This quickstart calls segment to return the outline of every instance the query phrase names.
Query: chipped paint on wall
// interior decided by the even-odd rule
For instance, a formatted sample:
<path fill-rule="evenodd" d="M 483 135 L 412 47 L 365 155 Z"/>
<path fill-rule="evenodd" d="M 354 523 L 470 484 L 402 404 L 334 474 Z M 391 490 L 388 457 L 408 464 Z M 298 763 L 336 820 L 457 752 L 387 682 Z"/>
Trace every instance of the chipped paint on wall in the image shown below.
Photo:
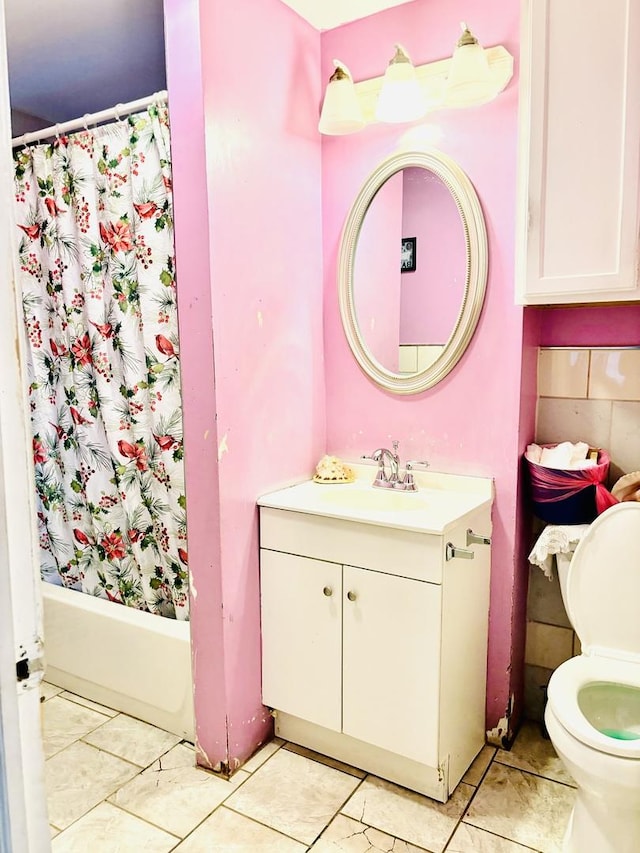
<path fill-rule="evenodd" d="M 500 719 L 495 727 L 486 732 L 486 739 L 488 744 L 501 748 L 510 748 L 514 735 L 512 730 L 511 723 L 515 698 L 512 692 L 506 711 L 505 716 Z"/>
<path fill-rule="evenodd" d="M 218 450 L 218 461 L 222 461 L 221 460 L 224 454 L 228 452 L 229 448 L 227 442 L 227 433 L 225 433 L 219 443 Z"/>

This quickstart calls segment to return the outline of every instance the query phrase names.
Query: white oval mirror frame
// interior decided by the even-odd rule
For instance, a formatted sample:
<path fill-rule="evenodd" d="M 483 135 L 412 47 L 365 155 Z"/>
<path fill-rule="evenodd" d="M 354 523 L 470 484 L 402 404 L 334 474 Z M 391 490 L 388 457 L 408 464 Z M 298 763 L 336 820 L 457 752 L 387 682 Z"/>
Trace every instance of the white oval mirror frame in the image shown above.
<path fill-rule="evenodd" d="M 453 159 L 441 152 L 431 151 L 404 151 L 390 155 L 373 170 L 361 188 L 349 213 L 341 237 L 338 266 L 338 287 L 340 312 L 343 326 L 350 349 L 363 371 L 381 388 L 399 394 L 416 394 L 430 388 L 447 376 L 460 359 L 473 335 L 479 319 L 485 296 L 488 268 L 488 251 L 485 221 L 477 194 L 469 178 Z M 462 303 L 454 328 L 438 358 L 424 370 L 411 374 L 394 373 L 383 366 L 374 358 L 365 343 L 358 322 L 355 309 L 353 274 L 356 248 L 365 215 L 374 197 L 386 180 L 405 167 L 421 167 L 431 171 L 447 186 L 455 201 L 462 223 L 466 248 L 466 273 Z"/>

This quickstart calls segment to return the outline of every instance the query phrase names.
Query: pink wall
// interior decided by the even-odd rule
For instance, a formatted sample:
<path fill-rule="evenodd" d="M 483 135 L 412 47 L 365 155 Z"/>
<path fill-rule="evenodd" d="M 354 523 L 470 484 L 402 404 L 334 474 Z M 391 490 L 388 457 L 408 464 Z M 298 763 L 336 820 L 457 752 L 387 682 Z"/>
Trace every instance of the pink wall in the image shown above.
<path fill-rule="evenodd" d="M 455 200 L 444 183 L 429 171 L 419 168 L 404 169 L 403 222 L 403 236 L 417 237 L 417 260 L 416 271 L 402 274 L 402 286 L 400 340 L 406 344 L 445 344 L 450 337 L 461 309 L 466 271 L 466 248 L 462 224 Z"/>
<path fill-rule="evenodd" d="M 397 397 L 380 390 L 363 375 L 351 355 L 340 324 L 336 292 L 336 263 L 340 234 L 349 207 L 369 171 L 394 149 L 403 128 L 375 126 L 348 137 L 323 138 L 323 202 L 325 281 L 325 357 L 326 365 L 328 452 L 353 458 L 395 438 L 400 440 L 401 457 L 429 459 L 433 470 L 495 477 L 496 495 L 493 517 L 493 555 L 488 669 L 487 724 L 492 729 L 507 713 L 514 690 L 521 691 L 523 661 L 519 620 L 524 612 L 527 566 L 519 561 L 518 461 L 528 436 L 519 430 L 522 371 L 523 309 L 514 305 L 513 290 L 517 112 L 517 66 L 514 78 L 500 98 L 479 108 L 433 114 L 430 134 L 440 136 L 437 146 L 457 160 L 473 182 L 484 210 L 489 240 L 489 276 L 485 306 L 475 335 L 463 359 L 443 382 L 417 397 Z M 485 45 L 502 44 L 518 59 L 519 15 L 517 4 L 506 5 L 498 0 L 483 0 L 474 7 L 473 19 L 468 18 L 468 4 L 458 0 L 418 0 L 322 34 L 322 80 L 329 78 L 333 56 L 347 63 L 356 81 L 381 74 L 397 40 L 405 45 L 416 64 L 449 56 L 459 33 L 459 21 L 466 20 Z"/>
<path fill-rule="evenodd" d="M 173 170 L 177 288 L 180 331 L 188 535 L 191 587 L 191 629 L 194 649 L 193 664 L 196 734 L 200 761 L 211 768 L 226 762 L 228 756 L 223 643 L 221 563 L 219 536 L 220 501 L 218 483 L 217 438 L 211 294 L 208 207 L 205 179 L 205 119 L 203 110 L 198 1 L 165 0 L 165 30 Z"/>
<path fill-rule="evenodd" d="M 402 224 L 403 176 L 399 173 L 392 176 L 378 192 L 368 210 L 358 238 L 353 274 L 354 294 L 354 304 L 359 323 L 360 331 L 371 353 L 381 365 L 394 372 L 399 371 L 400 315 L 400 247 Z"/>
<path fill-rule="evenodd" d="M 236 0 L 232 3 L 200 1 L 206 129 L 215 377 L 219 471 L 224 648 L 230 764 L 244 761 L 271 729 L 271 719 L 261 703 L 258 517 L 256 497 L 291 480 L 309 476 L 325 448 L 325 398 L 322 343 L 321 173 L 320 144 L 317 128 L 320 82 L 318 77 L 320 34 L 278 0 Z M 219 685 L 211 684 L 207 687 L 214 703 Z M 196 654 L 207 636 L 195 635 Z"/>
<path fill-rule="evenodd" d="M 261 703 L 257 497 L 262 493 L 309 475 L 325 448 L 325 413 L 322 353 L 322 294 L 320 145 L 316 107 L 320 97 L 320 34 L 278 0 L 215 0 L 166 0 L 167 57 L 176 204 L 176 244 L 184 397 L 188 530 L 192 583 L 192 632 L 199 762 L 212 767 L 226 760 L 232 769 L 247 758 L 271 730 L 271 719 Z"/>
<path fill-rule="evenodd" d="M 625 305 L 605 305 L 570 307 L 548 307 L 536 309 L 527 309 L 527 311 L 538 311 L 541 316 L 540 346 L 638 346 L 640 342 L 640 304 L 627 304 Z"/>

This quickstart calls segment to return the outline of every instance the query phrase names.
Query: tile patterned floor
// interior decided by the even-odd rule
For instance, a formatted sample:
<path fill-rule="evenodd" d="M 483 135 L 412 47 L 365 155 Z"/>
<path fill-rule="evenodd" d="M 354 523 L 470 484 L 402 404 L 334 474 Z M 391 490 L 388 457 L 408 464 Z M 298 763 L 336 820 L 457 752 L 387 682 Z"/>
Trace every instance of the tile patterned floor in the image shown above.
<path fill-rule="evenodd" d="M 524 724 L 510 752 L 485 746 L 447 803 L 442 804 L 294 745 L 275 740 L 265 746 L 228 782 L 195 767 L 193 748 L 175 736 L 44 683 L 43 725 L 48 801 L 53 853 L 163 853 L 174 850 L 184 853 L 372 853 L 558 853 L 575 794 L 574 785 L 536 724 Z"/>

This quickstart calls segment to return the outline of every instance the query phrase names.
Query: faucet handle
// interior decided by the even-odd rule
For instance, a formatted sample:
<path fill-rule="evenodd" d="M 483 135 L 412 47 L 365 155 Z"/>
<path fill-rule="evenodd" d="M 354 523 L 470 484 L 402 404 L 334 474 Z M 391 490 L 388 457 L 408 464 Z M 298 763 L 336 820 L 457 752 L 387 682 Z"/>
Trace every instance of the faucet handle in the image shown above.
<path fill-rule="evenodd" d="M 401 488 L 407 491 L 417 491 L 417 486 L 415 482 L 412 470 L 415 465 L 420 465 L 425 467 L 429 467 L 429 463 L 425 461 L 411 460 L 405 464 L 405 473 L 401 483 Z"/>
<path fill-rule="evenodd" d="M 406 462 L 406 469 L 410 471 L 413 467 L 417 465 L 425 467 L 430 467 L 430 463 L 427 461 L 415 460 L 411 460 Z"/>

